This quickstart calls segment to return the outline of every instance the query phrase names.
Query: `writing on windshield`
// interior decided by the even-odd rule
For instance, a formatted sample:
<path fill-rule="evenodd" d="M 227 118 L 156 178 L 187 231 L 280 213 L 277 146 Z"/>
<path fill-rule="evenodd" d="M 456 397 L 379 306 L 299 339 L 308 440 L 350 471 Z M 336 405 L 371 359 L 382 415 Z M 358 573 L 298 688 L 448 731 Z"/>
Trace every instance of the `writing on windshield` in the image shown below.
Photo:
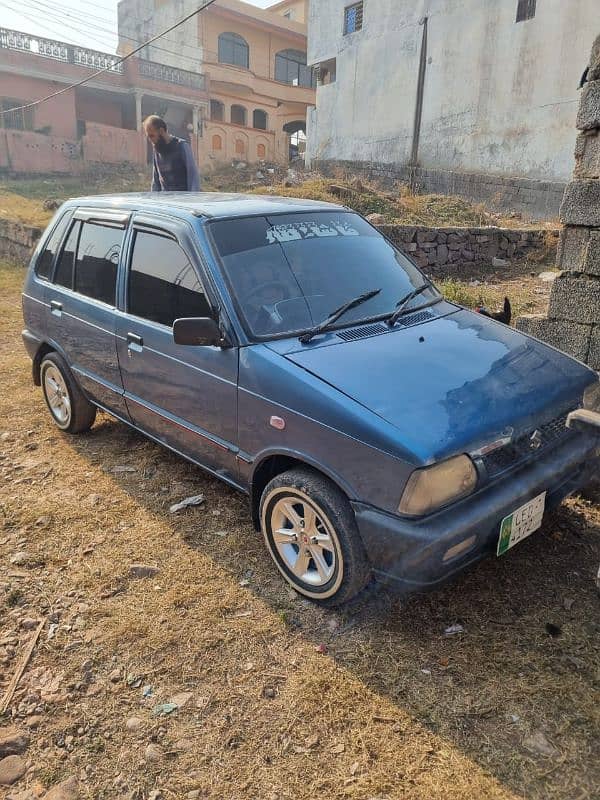
<path fill-rule="evenodd" d="M 266 231 L 266 239 L 269 244 L 281 243 L 304 239 L 330 237 L 343 236 L 360 236 L 359 230 L 347 222 L 340 220 L 333 220 L 326 224 L 313 221 L 291 223 L 273 226 Z"/>

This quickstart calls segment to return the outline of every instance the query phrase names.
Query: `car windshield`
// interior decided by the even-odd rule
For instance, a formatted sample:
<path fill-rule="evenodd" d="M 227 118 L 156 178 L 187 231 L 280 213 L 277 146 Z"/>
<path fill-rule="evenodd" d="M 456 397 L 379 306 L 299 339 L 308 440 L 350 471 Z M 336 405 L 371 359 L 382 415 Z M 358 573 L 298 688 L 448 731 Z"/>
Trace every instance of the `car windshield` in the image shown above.
<path fill-rule="evenodd" d="M 210 228 L 216 250 L 247 332 L 254 338 L 265 338 L 302 333 L 319 324 L 341 306 L 366 293 L 374 293 L 371 297 L 343 314 L 336 326 L 347 326 L 360 321 L 377 319 L 392 313 L 400 300 L 426 281 L 419 269 L 357 214 L 339 210 L 233 219 L 212 222 Z M 423 304 L 440 296 L 432 286 L 409 304 L 408 308 Z"/>

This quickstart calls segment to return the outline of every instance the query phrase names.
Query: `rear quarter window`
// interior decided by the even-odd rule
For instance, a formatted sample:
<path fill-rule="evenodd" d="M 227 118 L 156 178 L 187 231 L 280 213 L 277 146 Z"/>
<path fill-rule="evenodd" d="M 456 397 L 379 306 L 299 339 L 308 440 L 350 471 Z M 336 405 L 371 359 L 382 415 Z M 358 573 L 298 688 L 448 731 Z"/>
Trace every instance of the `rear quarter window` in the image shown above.
<path fill-rule="evenodd" d="M 41 279 L 47 280 L 51 279 L 55 258 L 67 229 L 72 215 L 72 211 L 66 211 L 55 225 L 36 261 L 34 273 Z"/>
<path fill-rule="evenodd" d="M 73 270 L 75 254 L 81 226 L 81 222 L 76 220 L 73 224 L 59 255 L 56 266 L 54 276 L 54 282 L 59 285 L 67 288 L 72 289 L 73 279 Z"/>

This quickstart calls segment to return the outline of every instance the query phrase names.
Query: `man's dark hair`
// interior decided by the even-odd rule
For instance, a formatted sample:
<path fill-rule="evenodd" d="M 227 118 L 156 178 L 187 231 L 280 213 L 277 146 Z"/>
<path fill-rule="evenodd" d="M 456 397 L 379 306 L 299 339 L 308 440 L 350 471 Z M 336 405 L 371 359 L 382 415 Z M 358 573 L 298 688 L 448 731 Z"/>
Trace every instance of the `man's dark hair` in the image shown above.
<path fill-rule="evenodd" d="M 143 125 L 144 129 L 151 128 L 161 130 L 167 130 L 167 125 L 165 121 L 160 116 L 156 115 L 149 115 L 144 121 Z"/>

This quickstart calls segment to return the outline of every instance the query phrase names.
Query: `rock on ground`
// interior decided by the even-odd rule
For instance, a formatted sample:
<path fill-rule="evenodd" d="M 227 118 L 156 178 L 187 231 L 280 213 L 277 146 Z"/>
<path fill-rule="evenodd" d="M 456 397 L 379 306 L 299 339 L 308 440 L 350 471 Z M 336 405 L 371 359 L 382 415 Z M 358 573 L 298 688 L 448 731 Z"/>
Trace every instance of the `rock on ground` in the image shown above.
<path fill-rule="evenodd" d="M 77 778 L 73 776 L 50 789 L 48 793 L 44 796 L 43 800 L 79 800 L 80 796 Z"/>
<path fill-rule="evenodd" d="M 149 744 L 146 748 L 144 753 L 144 757 L 147 762 L 152 763 L 156 763 L 161 761 L 163 757 L 163 753 L 162 749 L 158 746 L 154 744 Z"/>
<path fill-rule="evenodd" d="M 25 734 L 11 728 L 0 732 L 0 758 L 4 758 L 11 755 L 18 755 L 24 753 L 29 745 L 30 738 Z"/>
<path fill-rule="evenodd" d="M 129 571 L 131 576 L 137 578 L 142 578 L 153 577 L 157 575 L 160 570 L 156 567 L 148 565 L 142 564 L 130 564 Z"/>
<path fill-rule="evenodd" d="M 24 760 L 18 755 L 11 755 L 4 758 L 0 761 L 0 785 L 9 786 L 17 782 L 26 772 L 26 765 Z"/>
<path fill-rule="evenodd" d="M 525 738 L 523 742 L 524 747 L 534 753 L 547 757 L 556 757 L 560 752 L 551 744 L 543 733 L 538 731 L 530 736 Z"/>

